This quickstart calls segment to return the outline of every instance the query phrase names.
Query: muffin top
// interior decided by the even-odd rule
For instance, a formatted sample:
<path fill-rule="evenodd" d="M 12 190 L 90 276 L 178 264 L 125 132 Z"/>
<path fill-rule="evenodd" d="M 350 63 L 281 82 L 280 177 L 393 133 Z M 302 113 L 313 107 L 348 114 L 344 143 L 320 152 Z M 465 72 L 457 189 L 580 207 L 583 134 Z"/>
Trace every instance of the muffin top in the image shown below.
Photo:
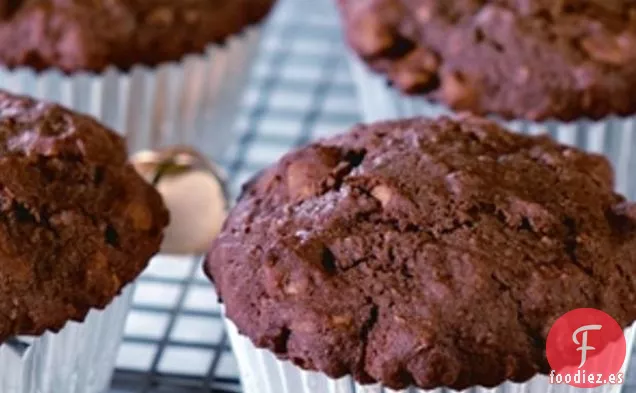
<path fill-rule="evenodd" d="M 0 343 L 13 335 L 39 335 L 48 330 L 57 331 L 69 320 L 82 321 L 90 308 L 103 308 L 132 280 L 145 268 L 150 258 L 160 248 L 163 228 L 168 224 L 168 214 L 158 193 L 139 176 L 127 161 L 126 147 L 121 137 L 103 127 L 91 118 L 73 113 L 59 106 L 0 92 Z"/>
<path fill-rule="evenodd" d="M 203 52 L 208 44 L 223 42 L 226 38 L 263 19 L 273 5 L 273 0 L 0 0 L 0 63 L 10 67 L 26 66 L 39 70 L 56 68 L 65 72 L 84 71 L 99 72 L 112 65 L 125 70 L 136 64 L 153 66 L 163 62 L 180 60 L 186 54 Z"/>
<path fill-rule="evenodd" d="M 206 271 L 222 297 L 228 317 L 259 347 L 266 348 L 304 368 L 321 371 L 335 378 L 351 373 L 360 382 L 380 382 L 395 390 L 411 384 L 427 389 L 443 386 L 459 389 L 476 385 L 495 386 L 506 380 L 522 381 L 549 369 L 544 353 L 546 337 L 554 321 L 570 310 L 587 307 L 603 310 L 625 327 L 636 318 L 636 207 L 613 192 L 613 172 L 607 159 L 557 144 L 548 137 L 534 137 L 510 133 L 493 123 L 478 118 L 464 117 L 457 121 L 415 119 L 356 127 L 348 134 L 318 142 L 291 153 L 249 183 L 208 255 Z"/>
<path fill-rule="evenodd" d="M 632 93 L 636 88 L 636 1 L 626 0 L 338 0 L 344 18 L 348 40 L 355 51 L 375 70 L 386 75 L 393 84 L 406 94 L 421 94 L 434 101 L 440 101 L 455 109 L 510 118 L 533 120 L 552 119 L 566 121 L 583 118 L 597 119 L 611 115 L 631 115 L 636 113 L 636 96 Z"/>

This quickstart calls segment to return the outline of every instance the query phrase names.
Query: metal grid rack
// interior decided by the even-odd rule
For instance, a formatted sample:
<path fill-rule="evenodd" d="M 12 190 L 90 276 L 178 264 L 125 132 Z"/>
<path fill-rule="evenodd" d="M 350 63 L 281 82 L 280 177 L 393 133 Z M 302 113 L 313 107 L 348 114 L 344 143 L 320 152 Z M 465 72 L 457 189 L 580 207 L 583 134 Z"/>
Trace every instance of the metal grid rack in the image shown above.
<path fill-rule="evenodd" d="M 227 153 L 227 159 L 222 163 L 228 175 L 230 194 L 236 197 L 242 184 L 254 174 L 292 148 L 312 140 L 344 130 L 358 121 L 354 87 L 348 71 L 337 17 L 330 0 L 282 0 L 270 21 L 259 61 L 251 80 L 251 86 L 245 98 L 244 110 L 235 127 L 240 139 Z M 113 393 L 136 393 L 241 392 L 237 368 L 228 343 L 213 289 L 202 273 L 199 258 L 177 258 L 157 257 L 139 280 L 132 313 L 127 323 L 125 340 L 118 361 L 118 368 L 113 383 Z M 636 365 L 633 361 L 624 392 L 636 392 Z"/>
<path fill-rule="evenodd" d="M 228 175 L 230 193 L 234 197 L 248 178 L 292 148 L 314 139 L 341 131 L 358 121 L 355 93 L 343 54 L 344 49 L 336 15 L 330 0 L 281 0 L 269 23 L 260 58 L 244 101 L 244 110 L 237 123 L 238 142 L 231 147 L 222 163 Z M 127 323 L 125 340 L 118 359 L 118 368 L 113 383 L 113 393 L 241 392 L 237 368 L 226 337 L 213 289 L 202 273 L 199 258 L 179 258 L 157 257 L 138 281 L 133 310 Z"/>

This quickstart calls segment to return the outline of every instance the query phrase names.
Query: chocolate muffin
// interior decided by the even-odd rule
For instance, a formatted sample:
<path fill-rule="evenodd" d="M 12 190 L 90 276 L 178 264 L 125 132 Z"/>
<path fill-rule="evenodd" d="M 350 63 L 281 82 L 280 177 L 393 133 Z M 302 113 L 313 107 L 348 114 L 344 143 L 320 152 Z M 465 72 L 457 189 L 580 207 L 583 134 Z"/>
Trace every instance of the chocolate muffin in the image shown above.
<path fill-rule="evenodd" d="M 74 0 L 70 1 L 48 0 L 0 0 L 0 62 L 8 67 L 27 66 L 36 70 L 56 68 L 69 73 L 81 70 L 99 72 L 112 65 L 122 69 L 127 69 L 137 64 L 152 66 L 169 61 L 176 61 L 186 54 L 203 52 L 208 44 L 222 42 L 228 37 L 241 31 L 247 26 L 261 21 L 272 7 L 274 0 L 183 0 L 177 1 L 155 0 L 98 0 L 94 1 Z"/>
<path fill-rule="evenodd" d="M 396 390 L 412 384 L 424 389 L 447 387 L 460 390 L 470 386 L 496 386 L 507 380 L 522 382 L 549 369 L 544 350 L 548 331 L 557 318 L 576 308 L 596 308 L 607 312 L 625 328 L 636 319 L 636 208 L 613 190 L 613 172 L 606 158 L 555 143 L 551 138 L 513 134 L 492 122 L 464 115 L 456 121 L 446 117 L 438 120 L 415 119 L 356 126 L 351 132 L 315 143 L 290 153 L 248 183 L 209 254 L 204 268 L 223 300 L 228 318 L 258 347 L 265 348 L 303 368 L 320 371 L 335 379 L 350 374 L 361 383 L 377 382 Z"/>
<path fill-rule="evenodd" d="M 46 331 L 59 331 L 69 320 L 82 321 L 91 308 L 103 309 L 130 282 L 137 277 L 160 247 L 163 228 L 168 224 L 168 214 L 158 193 L 139 176 L 127 161 L 126 148 L 123 139 L 91 118 L 71 112 L 59 106 L 0 92 L 0 342 L 15 335 L 40 335 Z"/>
<path fill-rule="evenodd" d="M 374 70 L 387 76 L 390 81 L 405 94 L 418 94 L 460 110 L 468 110 L 474 113 L 537 121 L 552 119 L 567 121 L 583 118 L 600 119 L 610 115 L 633 115 L 636 111 L 636 97 L 632 93 L 636 87 L 636 4 L 630 0 L 499 0 L 337 0 L 344 19 L 347 38 L 355 52 Z"/>

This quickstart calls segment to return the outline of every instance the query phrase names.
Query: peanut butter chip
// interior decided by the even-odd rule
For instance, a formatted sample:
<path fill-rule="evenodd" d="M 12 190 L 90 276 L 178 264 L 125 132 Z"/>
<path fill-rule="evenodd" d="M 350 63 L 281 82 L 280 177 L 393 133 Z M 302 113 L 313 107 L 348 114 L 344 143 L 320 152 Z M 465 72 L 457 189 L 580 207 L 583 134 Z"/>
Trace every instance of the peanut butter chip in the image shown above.
<path fill-rule="evenodd" d="M 200 17 L 198 12 L 194 10 L 188 10 L 184 12 L 184 19 L 186 23 L 191 24 L 196 23 L 199 19 Z"/>
<path fill-rule="evenodd" d="M 293 281 L 289 283 L 284 287 L 284 292 L 287 294 L 293 295 L 297 295 L 301 293 L 305 290 L 305 286 L 307 286 L 301 281 Z"/>
<path fill-rule="evenodd" d="M 318 326 L 310 321 L 303 321 L 301 322 L 296 322 L 292 325 L 292 329 L 295 331 L 303 333 L 312 333 L 317 331 L 318 330 Z"/>
<path fill-rule="evenodd" d="M 287 171 L 287 184 L 290 194 L 296 199 L 302 200 L 312 196 L 318 191 L 318 188 L 314 181 L 310 177 L 312 169 L 312 165 L 302 162 L 298 162 L 290 165 Z"/>
<path fill-rule="evenodd" d="M 383 20 L 376 15 L 371 14 L 358 18 L 354 23 L 356 27 L 357 33 L 353 38 L 353 45 L 365 56 L 372 56 L 384 52 L 392 46 L 394 41 L 392 32 L 383 22 Z"/>
<path fill-rule="evenodd" d="M 96 253 L 95 253 L 91 261 L 91 267 L 95 269 L 103 270 L 104 269 L 108 266 L 108 262 L 106 257 L 102 252 L 98 252 Z"/>
<path fill-rule="evenodd" d="M 392 78 L 398 87 L 405 91 L 414 91 L 422 89 L 435 88 L 437 81 L 437 70 L 439 63 L 435 55 L 428 51 L 421 49 L 417 49 L 410 52 L 392 71 Z"/>
<path fill-rule="evenodd" d="M 338 325 L 345 326 L 350 325 L 352 321 L 351 317 L 347 315 L 336 315 L 332 317 L 332 321 L 334 325 Z"/>
<path fill-rule="evenodd" d="M 526 83 L 529 80 L 530 76 L 530 70 L 529 68 L 524 66 L 517 69 L 517 71 L 515 75 L 515 79 L 517 83 L 521 85 Z"/>
<path fill-rule="evenodd" d="M 389 187 L 384 185 L 380 185 L 375 187 L 374 187 L 371 192 L 372 196 L 376 199 L 381 203 L 383 207 L 386 207 L 389 203 L 392 197 L 393 193 Z"/>
<path fill-rule="evenodd" d="M 152 227 L 152 216 L 149 210 L 143 205 L 137 202 L 132 202 L 134 203 L 129 204 L 126 210 L 126 215 L 132 220 L 134 228 L 138 230 L 145 231 Z"/>
<path fill-rule="evenodd" d="M 444 98 L 449 105 L 458 109 L 470 107 L 475 98 L 474 94 L 464 78 L 459 73 L 454 72 L 443 73 L 442 80 L 442 94 Z"/>
<path fill-rule="evenodd" d="M 584 38 L 581 42 L 581 45 L 589 56 L 595 60 L 612 65 L 621 65 L 625 63 L 629 60 L 629 55 L 628 50 L 621 45 L 616 37 L 595 35 Z"/>
<path fill-rule="evenodd" d="M 421 23 L 426 23 L 430 21 L 432 16 L 431 9 L 429 5 L 424 4 L 418 7 L 416 13 L 417 20 Z"/>
<path fill-rule="evenodd" d="M 173 24 L 175 18 L 174 11 L 170 8 L 166 7 L 162 7 L 154 10 L 147 16 L 147 22 L 157 25 L 167 26 Z"/>

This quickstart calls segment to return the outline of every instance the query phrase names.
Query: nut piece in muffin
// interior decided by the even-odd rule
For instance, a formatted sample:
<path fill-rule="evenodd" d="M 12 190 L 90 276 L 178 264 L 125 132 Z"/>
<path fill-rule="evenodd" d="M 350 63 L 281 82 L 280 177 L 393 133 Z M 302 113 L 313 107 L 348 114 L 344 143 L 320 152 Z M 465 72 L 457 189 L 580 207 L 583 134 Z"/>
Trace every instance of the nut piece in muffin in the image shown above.
<path fill-rule="evenodd" d="M 374 70 L 385 75 L 402 93 L 423 95 L 432 100 L 443 102 L 454 109 L 511 118 L 542 121 L 548 119 L 567 121 L 583 118 L 601 119 L 610 115 L 631 115 L 636 113 L 636 97 L 633 93 L 636 87 L 636 3 L 630 0 L 370 0 L 337 0 L 342 13 L 348 41 L 355 52 Z"/>
<path fill-rule="evenodd" d="M 130 282 L 138 276 L 159 248 L 169 217 L 159 194 L 139 176 L 128 162 L 124 139 L 89 117 L 71 112 L 57 105 L 46 103 L 0 91 L 0 342 L 16 335 L 40 335 L 46 331 L 59 331 L 69 320 L 82 321 L 91 308 L 103 309 Z"/>
<path fill-rule="evenodd" d="M 496 386 L 507 380 L 521 382 L 550 369 L 545 356 L 545 339 L 555 319 L 576 308 L 596 308 L 607 312 L 624 328 L 636 320 L 636 208 L 613 190 L 613 171 L 605 158 L 561 145 L 549 138 L 514 134 L 489 121 L 465 115 L 457 121 L 445 117 L 438 120 L 415 119 L 356 126 L 351 132 L 315 143 L 290 153 L 249 183 L 209 252 L 205 267 L 225 305 L 227 317 L 258 347 L 265 348 L 305 369 L 321 371 L 335 379 L 349 374 L 362 383 L 379 382 L 393 390 L 413 385 L 426 389 L 445 387 L 460 390 L 470 386 Z"/>

